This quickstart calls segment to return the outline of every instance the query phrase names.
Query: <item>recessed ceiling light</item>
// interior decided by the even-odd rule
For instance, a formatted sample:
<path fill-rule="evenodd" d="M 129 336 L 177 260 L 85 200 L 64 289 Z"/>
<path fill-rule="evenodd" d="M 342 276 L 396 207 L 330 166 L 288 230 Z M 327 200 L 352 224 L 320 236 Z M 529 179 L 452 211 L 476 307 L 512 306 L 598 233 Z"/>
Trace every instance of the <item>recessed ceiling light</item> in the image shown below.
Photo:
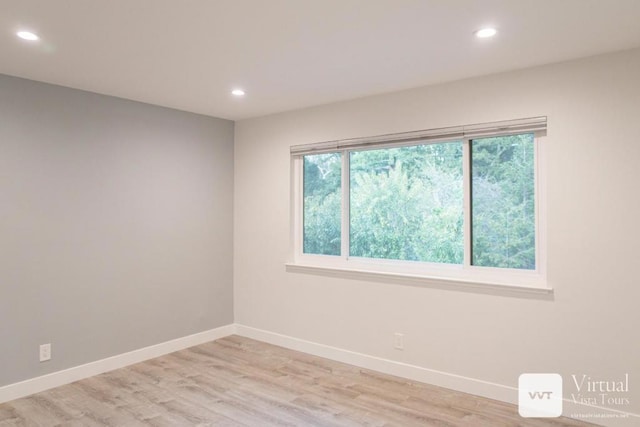
<path fill-rule="evenodd" d="M 494 28 L 484 28 L 475 32 L 476 37 L 481 38 L 487 38 L 495 36 L 497 34 L 497 30 Z"/>
<path fill-rule="evenodd" d="M 39 36 L 31 32 L 27 31 L 20 31 L 15 34 L 19 37 L 19 38 L 30 41 L 35 41 L 39 40 Z"/>
<path fill-rule="evenodd" d="M 244 96 L 245 95 L 245 91 L 241 89 L 233 89 L 231 93 L 235 96 L 240 97 Z"/>

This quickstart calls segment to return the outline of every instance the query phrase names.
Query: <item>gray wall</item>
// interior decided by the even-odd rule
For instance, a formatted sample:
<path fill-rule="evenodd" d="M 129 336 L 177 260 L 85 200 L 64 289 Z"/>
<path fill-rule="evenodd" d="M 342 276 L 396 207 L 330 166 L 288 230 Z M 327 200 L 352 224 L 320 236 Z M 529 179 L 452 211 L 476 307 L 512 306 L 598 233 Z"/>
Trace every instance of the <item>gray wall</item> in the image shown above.
<path fill-rule="evenodd" d="M 233 323 L 233 122 L 0 75 L 0 386 L 228 324 Z M 52 342 L 54 359 L 46 363 L 38 362 L 38 345 Z"/>
<path fill-rule="evenodd" d="M 237 323 L 305 340 L 515 388 L 522 372 L 558 372 L 566 379 L 566 398 L 572 391 L 571 374 L 585 374 L 600 380 L 618 380 L 627 373 L 637 381 L 640 377 L 640 342 L 638 338 L 640 287 L 637 275 L 640 207 L 638 194 L 640 145 L 637 141 L 640 106 L 640 49 L 614 54 L 361 99 L 237 122 L 235 137 L 235 319 Z M 556 290 L 552 300 L 542 300 L 285 272 L 284 263 L 290 259 L 290 145 L 535 116 L 548 115 L 548 131 L 543 143 L 547 183 L 547 238 L 548 283 Z M 629 392 L 630 404 L 616 409 L 640 414 L 640 386 Z M 393 349 L 393 332 L 404 332 L 404 352 Z"/>

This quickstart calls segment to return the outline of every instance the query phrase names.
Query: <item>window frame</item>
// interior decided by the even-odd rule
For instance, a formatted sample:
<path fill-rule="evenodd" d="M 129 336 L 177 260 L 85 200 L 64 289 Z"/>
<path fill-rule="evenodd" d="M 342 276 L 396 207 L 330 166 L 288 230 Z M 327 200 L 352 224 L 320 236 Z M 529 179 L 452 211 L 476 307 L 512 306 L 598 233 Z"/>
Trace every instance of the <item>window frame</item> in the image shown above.
<path fill-rule="evenodd" d="M 325 149 L 321 152 L 341 152 L 341 255 L 303 254 L 304 223 L 303 182 L 304 176 L 303 159 L 304 155 L 317 153 L 291 154 L 291 201 L 292 211 L 291 232 L 292 260 L 286 264 L 289 271 L 387 281 L 408 281 L 414 284 L 500 289 L 508 288 L 527 292 L 548 293 L 552 291 L 546 280 L 546 212 L 544 160 L 544 148 L 540 138 L 546 136 L 546 116 L 544 129 L 528 131 L 518 129 L 488 132 L 460 137 L 445 136 L 424 141 L 417 139 L 400 142 L 393 141 L 391 134 L 388 142 L 381 141 L 381 137 L 373 137 L 377 142 L 369 147 L 347 145 L 333 149 Z M 350 233 L 349 228 L 350 177 L 349 152 L 441 143 L 462 141 L 463 151 L 463 233 L 464 255 L 462 264 L 451 264 L 371 258 L 362 258 L 349 256 Z M 472 243 L 471 238 L 471 144 L 474 139 L 505 136 L 526 133 L 533 134 L 534 154 L 535 236 L 536 269 L 531 270 L 478 266 L 471 264 Z"/>

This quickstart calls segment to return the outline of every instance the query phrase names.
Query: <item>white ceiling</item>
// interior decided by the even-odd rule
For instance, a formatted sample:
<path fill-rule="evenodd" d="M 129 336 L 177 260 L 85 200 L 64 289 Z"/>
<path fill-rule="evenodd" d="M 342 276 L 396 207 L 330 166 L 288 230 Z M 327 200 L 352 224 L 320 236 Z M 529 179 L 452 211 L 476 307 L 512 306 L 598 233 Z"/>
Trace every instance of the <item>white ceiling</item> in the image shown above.
<path fill-rule="evenodd" d="M 234 120 L 375 94 L 598 54 L 640 46 L 640 0 L 0 0 L 0 73 L 7 74 Z M 499 29 L 498 37 L 488 40 L 474 39 L 472 31 L 491 24 Z M 42 36 L 39 42 L 29 43 L 14 37 L 17 29 L 30 29 Z M 231 88 L 243 87 L 248 95 L 240 100 L 230 95 Z"/>

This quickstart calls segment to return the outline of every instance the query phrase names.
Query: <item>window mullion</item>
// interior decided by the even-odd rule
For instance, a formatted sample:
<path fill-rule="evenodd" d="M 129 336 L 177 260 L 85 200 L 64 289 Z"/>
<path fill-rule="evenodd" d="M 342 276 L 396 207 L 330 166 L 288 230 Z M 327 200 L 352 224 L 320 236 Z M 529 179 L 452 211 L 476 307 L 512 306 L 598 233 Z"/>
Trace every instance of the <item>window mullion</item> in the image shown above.
<path fill-rule="evenodd" d="M 294 255 L 295 259 L 299 259 L 303 252 L 304 228 L 304 195 L 303 188 L 304 182 L 303 161 L 303 157 L 296 157 L 293 161 L 293 172 L 294 180 L 292 200 L 294 200 L 294 210 L 293 214 L 294 222 L 294 229 L 292 233 L 294 244 Z"/>
<path fill-rule="evenodd" d="M 341 204 L 342 208 L 341 225 L 341 258 L 345 260 L 349 259 L 350 237 L 350 158 L 349 151 L 345 150 L 342 153 L 342 175 L 341 179 L 342 191 L 342 199 Z"/>
<path fill-rule="evenodd" d="M 542 238 L 542 231 L 543 227 L 542 223 L 543 219 L 541 209 L 544 203 L 544 199 L 541 193 L 541 189 L 544 185 L 540 172 L 540 159 L 538 135 L 534 135 L 533 151 L 534 169 L 534 189 L 535 211 L 535 264 L 537 272 L 544 274 L 545 265 L 543 263 L 541 254 Z"/>
<path fill-rule="evenodd" d="M 472 182 L 471 169 L 471 139 L 465 139 L 463 145 L 463 209 L 464 213 L 463 226 L 464 252 L 463 265 L 466 268 L 471 266 L 472 247 L 472 234 L 471 197 L 471 186 Z"/>

